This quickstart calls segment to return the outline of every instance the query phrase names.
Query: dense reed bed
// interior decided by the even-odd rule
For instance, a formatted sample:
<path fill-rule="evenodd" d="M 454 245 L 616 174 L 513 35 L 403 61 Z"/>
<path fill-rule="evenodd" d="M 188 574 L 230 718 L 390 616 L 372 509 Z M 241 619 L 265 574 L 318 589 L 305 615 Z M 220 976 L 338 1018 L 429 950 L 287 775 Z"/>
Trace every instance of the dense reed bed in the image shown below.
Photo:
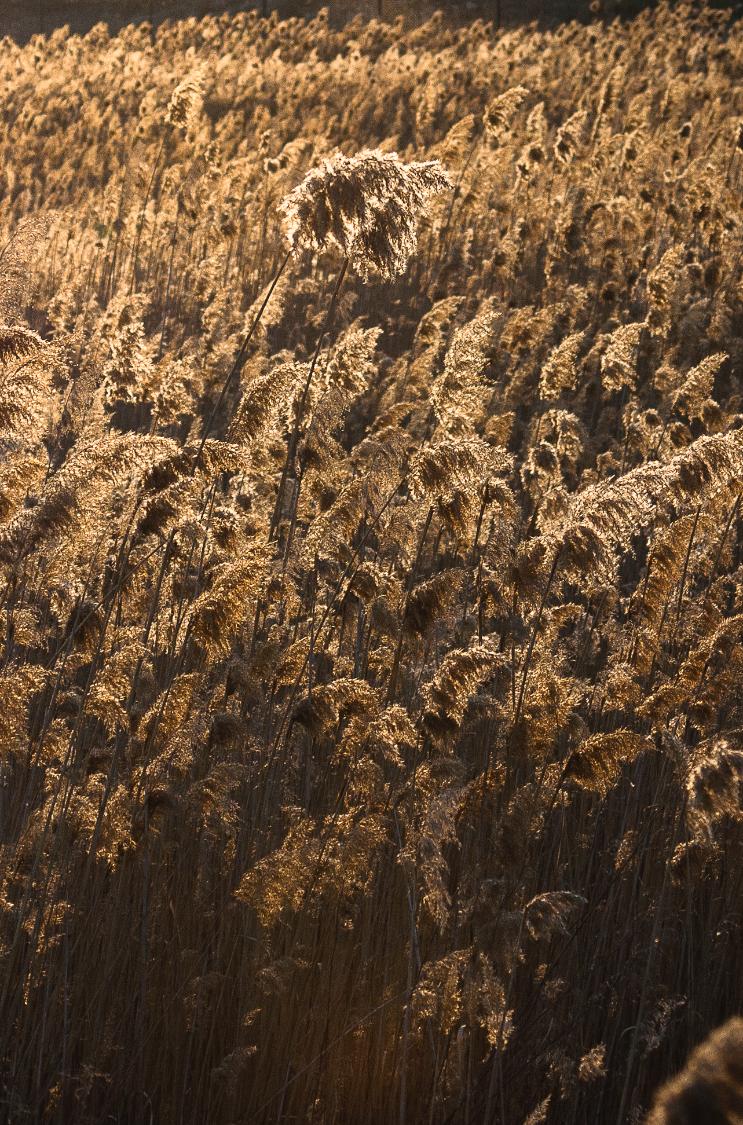
<path fill-rule="evenodd" d="M 743 774 L 742 363 L 743 28 L 727 12 L 663 5 L 631 22 L 498 32 L 482 21 L 454 29 L 438 17 L 421 26 L 215 18 L 136 29 L 0 43 L 0 619 L 0 1106 L 13 1123 L 470 1123 L 588 1125 L 644 1121 L 656 1091 L 743 1001 L 741 778 Z M 730 1091 L 741 1024 L 730 1024 L 661 1095 L 653 1123 L 690 1122 L 700 1083 Z"/>

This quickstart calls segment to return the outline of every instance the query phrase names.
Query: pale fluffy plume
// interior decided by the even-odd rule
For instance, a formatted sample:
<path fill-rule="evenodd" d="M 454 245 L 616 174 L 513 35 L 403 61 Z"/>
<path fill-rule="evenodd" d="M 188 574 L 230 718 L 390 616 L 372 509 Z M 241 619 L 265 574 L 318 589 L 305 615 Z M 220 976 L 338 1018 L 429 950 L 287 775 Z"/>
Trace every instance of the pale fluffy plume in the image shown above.
<path fill-rule="evenodd" d="M 622 325 L 613 332 L 601 361 L 602 383 L 607 391 L 619 390 L 623 387 L 634 387 L 637 379 L 637 351 L 645 324 L 640 323 Z"/>
<path fill-rule="evenodd" d="M 504 673 L 507 662 L 505 656 L 487 644 L 473 645 L 470 649 L 450 652 L 445 658 L 432 681 L 424 690 L 424 720 L 429 731 L 434 738 L 444 744 L 457 733 L 462 723 L 472 695 L 485 681 L 499 671 Z"/>
<path fill-rule="evenodd" d="M 513 118 L 529 94 L 529 90 L 522 86 L 516 86 L 493 98 L 487 105 L 484 116 L 484 124 L 489 137 L 496 142 L 501 142 L 510 129 Z"/>
<path fill-rule="evenodd" d="M 338 154 L 323 161 L 319 168 L 313 169 L 281 205 L 286 236 L 292 251 L 335 249 L 347 257 L 352 267 L 365 279 L 376 273 L 388 280 L 403 272 L 417 245 L 416 224 L 430 197 L 448 188 L 451 181 L 439 161 L 404 163 L 397 154 L 365 149 L 354 157 Z"/>
<path fill-rule="evenodd" d="M 690 772 L 687 781 L 689 819 L 697 831 L 703 830 L 712 835 L 714 824 L 726 814 L 739 820 L 743 815 L 743 806 L 741 802 L 741 786 L 743 782 L 743 751 L 731 745 L 727 738 L 718 739 Z"/>
<path fill-rule="evenodd" d="M 554 399 L 559 398 L 563 391 L 575 388 L 578 376 L 578 370 L 576 366 L 577 357 L 583 340 L 583 333 L 577 332 L 569 335 L 551 351 L 542 369 L 540 377 L 540 396 L 545 399 Z"/>
<path fill-rule="evenodd" d="M 566 120 L 558 130 L 554 150 L 555 157 L 559 163 L 567 165 L 574 159 L 585 132 L 589 116 L 587 110 L 578 110 Z"/>
<path fill-rule="evenodd" d="M 204 93 L 204 82 L 202 70 L 198 70 L 184 78 L 177 86 L 168 105 L 165 116 L 167 123 L 172 126 L 187 129 L 195 122 L 202 105 Z"/>
<path fill-rule="evenodd" d="M 446 497 L 456 490 L 470 494 L 478 489 L 492 477 L 506 473 L 511 469 L 512 460 L 508 454 L 499 447 L 490 446 L 478 437 L 459 438 L 444 438 L 432 446 L 418 452 L 411 463 L 410 476 L 411 490 L 414 496 L 429 499 Z"/>
<path fill-rule="evenodd" d="M 488 303 L 473 320 L 456 329 L 446 353 L 443 372 L 435 379 L 431 388 L 431 399 L 439 422 L 450 434 L 463 434 L 472 433 L 476 424 L 483 416 L 489 389 L 483 377 L 489 360 L 489 350 L 498 320 L 498 315 Z"/>
<path fill-rule="evenodd" d="M 673 400 L 673 409 L 682 411 L 690 419 L 702 417 L 704 406 L 711 397 L 716 374 L 729 357 L 726 353 L 717 353 L 707 357 L 687 373 L 682 384 L 676 393 Z"/>
<path fill-rule="evenodd" d="M 651 745 L 647 737 L 629 730 L 618 730 L 610 733 L 598 733 L 585 740 L 572 755 L 569 762 L 568 773 L 571 779 L 583 788 L 605 796 L 618 779 L 623 765 L 632 761 Z"/>

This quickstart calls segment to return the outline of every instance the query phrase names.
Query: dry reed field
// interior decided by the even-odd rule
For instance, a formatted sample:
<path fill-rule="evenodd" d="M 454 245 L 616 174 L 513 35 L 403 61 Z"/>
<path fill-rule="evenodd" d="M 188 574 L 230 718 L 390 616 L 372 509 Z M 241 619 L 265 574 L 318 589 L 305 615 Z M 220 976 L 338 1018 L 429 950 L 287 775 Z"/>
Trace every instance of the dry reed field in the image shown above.
<path fill-rule="evenodd" d="M 743 215 L 743 23 L 724 10 L 664 4 L 631 20 L 500 31 L 479 20 L 456 28 L 439 15 L 422 25 L 226 16 L 91 33 L 0 42 L 0 1115 L 3 1122 L 90 1125 L 385 1125 L 721 1125 L 743 1121 L 743 658 Z"/>

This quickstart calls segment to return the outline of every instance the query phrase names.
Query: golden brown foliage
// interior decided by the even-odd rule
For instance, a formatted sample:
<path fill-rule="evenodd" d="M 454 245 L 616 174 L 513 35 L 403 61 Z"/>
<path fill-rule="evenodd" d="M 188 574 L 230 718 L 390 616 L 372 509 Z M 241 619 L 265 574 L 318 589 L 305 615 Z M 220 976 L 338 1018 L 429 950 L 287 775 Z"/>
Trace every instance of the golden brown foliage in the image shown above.
<path fill-rule="evenodd" d="M 0 1118 L 13 1122 L 211 1125 L 306 1121 L 323 1125 L 640 1122 L 660 1085 L 709 1031 L 742 1009 L 743 732 L 743 289 L 741 285 L 741 22 L 718 7 L 662 4 L 631 21 L 500 31 L 481 19 L 457 28 L 440 16 L 409 30 L 400 22 L 261 19 L 256 12 L 42 39 L 0 46 Z M 692 1121 L 697 1102 L 740 1117 L 736 1024 L 714 1038 L 660 1097 L 653 1121 Z"/>

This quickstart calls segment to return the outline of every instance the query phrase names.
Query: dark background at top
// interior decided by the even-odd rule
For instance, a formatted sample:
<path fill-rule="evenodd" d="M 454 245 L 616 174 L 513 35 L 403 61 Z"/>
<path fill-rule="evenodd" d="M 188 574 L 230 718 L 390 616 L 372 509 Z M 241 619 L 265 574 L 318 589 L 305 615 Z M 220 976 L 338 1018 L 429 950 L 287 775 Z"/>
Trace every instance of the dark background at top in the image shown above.
<path fill-rule="evenodd" d="M 99 21 L 106 21 L 113 30 L 133 21 L 147 20 L 158 23 L 165 19 L 254 8 L 266 13 L 275 10 L 281 15 L 310 15 L 322 6 L 329 7 L 333 23 L 339 23 L 358 12 L 387 19 L 403 14 L 412 20 L 421 20 L 438 7 L 454 18 L 464 20 L 482 16 L 510 26 L 532 20 L 545 24 L 572 18 L 590 19 L 589 0 L 440 0 L 436 3 L 429 0 L 325 0 L 325 5 L 319 0 L 192 0 L 0 0 L 0 36 L 9 35 L 22 41 L 39 32 L 47 33 L 67 23 L 74 32 L 84 32 Z M 601 0 L 600 14 L 606 17 L 635 14 L 641 7 L 653 6 L 646 0 Z"/>

